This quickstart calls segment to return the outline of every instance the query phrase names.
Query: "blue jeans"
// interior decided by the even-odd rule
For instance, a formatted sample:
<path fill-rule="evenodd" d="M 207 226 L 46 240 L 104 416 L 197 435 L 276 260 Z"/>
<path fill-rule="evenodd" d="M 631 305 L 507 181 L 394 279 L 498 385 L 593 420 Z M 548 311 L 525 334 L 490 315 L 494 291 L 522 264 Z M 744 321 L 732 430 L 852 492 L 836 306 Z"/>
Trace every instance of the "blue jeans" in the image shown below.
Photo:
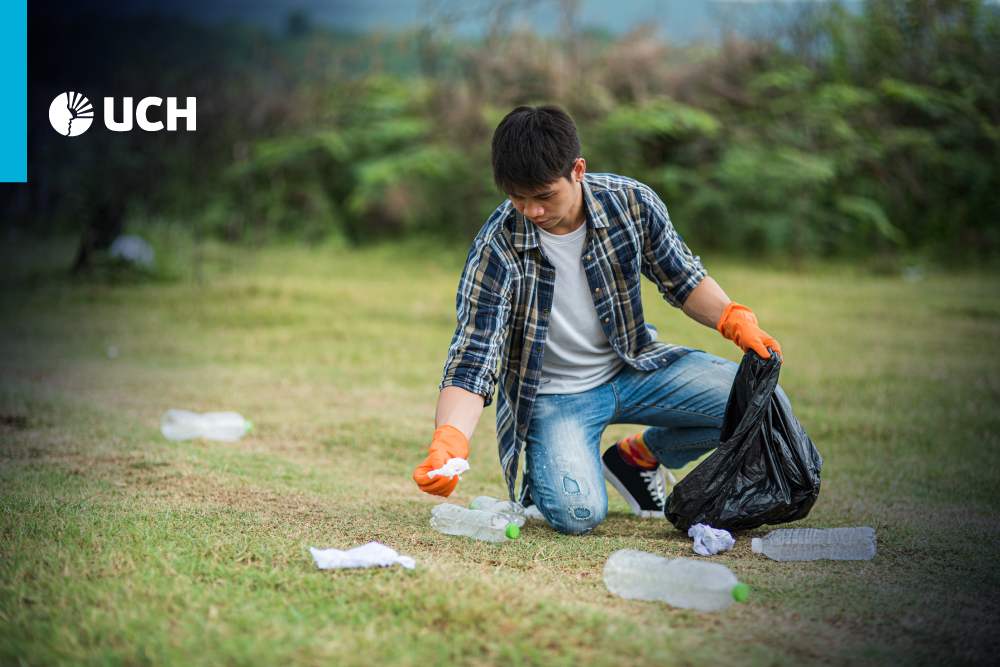
<path fill-rule="evenodd" d="M 561 533 L 578 534 L 589 532 L 606 517 L 608 500 L 602 468 L 600 439 L 608 424 L 627 423 L 646 425 L 644 442 L 661 464 L 668 468 L 680 468 L 718 445 L 723 416 L 738 364 L 701 351 L 693 351 L 664 368 L 653 371 L 639 371 L 627 366 L 608 382 L 582 393 L 538 395 L 535 400 L 526 443 L 527 472 L 533 501 L 549 524 Z"/>

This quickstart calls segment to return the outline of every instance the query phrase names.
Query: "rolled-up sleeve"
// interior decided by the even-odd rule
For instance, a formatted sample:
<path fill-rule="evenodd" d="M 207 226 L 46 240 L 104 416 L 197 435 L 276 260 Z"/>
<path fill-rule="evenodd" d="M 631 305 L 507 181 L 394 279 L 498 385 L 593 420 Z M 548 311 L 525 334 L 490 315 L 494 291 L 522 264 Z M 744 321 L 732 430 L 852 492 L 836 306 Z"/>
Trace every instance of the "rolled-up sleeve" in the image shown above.
<path fill-rule="evenodd" d="M 655 284 L 666 301 L 676 307 L 682 307 L 691 292 L 707 274 L 698 256 L 694 255 L 672 225 L 666 206 L 655 192 L 645 187 L 638 192 L 643 233 L 643 246 L 642 273 Z"/>
<path fill-rule="evenodd" d="M 440 389 L 455 385 L 483 397 L 485 406 L 492 402 L 496 384 L 496 369 L 499 355 L 507 333 L 511 311 L 510 290 L 510 275 L 500 255 L 488 244 L 477 240 L 470 251 L 458 287 L 456 301 L 457 324 L 445 364 Z"/>

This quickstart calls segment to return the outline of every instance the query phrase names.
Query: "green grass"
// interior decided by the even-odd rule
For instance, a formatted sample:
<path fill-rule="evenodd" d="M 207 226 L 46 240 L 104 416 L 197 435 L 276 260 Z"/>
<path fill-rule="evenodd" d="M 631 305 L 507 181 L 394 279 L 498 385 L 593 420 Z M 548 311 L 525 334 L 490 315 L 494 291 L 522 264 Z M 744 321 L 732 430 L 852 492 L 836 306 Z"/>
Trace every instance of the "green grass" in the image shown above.
<path fill-rule="evenodd" d="M 439 535 L 427 523 L 435 498 L 420 494 L 409 477 L 430 436 L 439 376 L 452 328 L 454 290 L 463 252 L 432 253 L 430 247 L 388 246 L 353 252 L 337 248 L 245 250 L 208 246 L 198 280 L 181 263 L 172 280 L 70 279 L 62 273 L 73 248 L 8 246 L 4 260 L 0 447 L 0 664 L 624 664 L 991 663 L 1000 648 L 998 483 L 1000 479 L 1000 282 L 994 274 L 929 274 L 918 283 L 827 264 L 796 273 L 704 258 L 732 297 L 752 305 L 786 350 L 781 382 L 825 459 L 822 494 L 804 526 L 873 525 L 880 541 L 876 560 L 859 563 L 776 563 L 751 554 L 748 534 L 740 534 L 734 551 L 715 558 L 753 587 L 750 601 L 715 615 L 614 598 L 603 587 L 600 570 L 611 551 L 629 546 L 671 556 L 690 555 L 690 540 L 664 522 L 634 519 L 612 489 L 610 518 L 589 536 L 568 537 L 531 523 L 516 542 L 497 546 Z M 158 433 L 159 416 L 169 407 L 238 410 L 256 422 L 256 432 L 239 443 L 168 443 Z M 417 570 L 322 572 L 314 569 L 307 547 L 345 547 L 380 540 L 417 559 Z M 502 494 L 491 408 L 472 441 L 472 465 L 453 500 Z M 661 302 L 649 288 L 646 314 L 666 338 L 736 359 L 739 350 Z M 633 428 L 614 425 L 604 436 L 608 442 Z"/>

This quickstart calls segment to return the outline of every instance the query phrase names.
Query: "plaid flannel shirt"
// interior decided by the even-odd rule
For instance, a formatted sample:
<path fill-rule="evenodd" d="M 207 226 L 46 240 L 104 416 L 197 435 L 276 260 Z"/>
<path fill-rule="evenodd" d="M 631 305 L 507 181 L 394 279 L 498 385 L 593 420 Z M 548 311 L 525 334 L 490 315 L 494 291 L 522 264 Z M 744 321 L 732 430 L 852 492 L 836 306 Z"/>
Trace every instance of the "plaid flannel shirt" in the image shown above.
<path fill-rule="evenodd" d="M 546 337 L 556 272 L 543 254 L 534 224 L 519 214 L 508 199 L 495 210 L 474 239 L 456 292 L 457 326 L 447 356 L 440 388 L 456 386 L 484 397 L 488 406 L 499 383 L 496 428 L 500 460 L 510 496 L 514 500 L 518 462 L 525 443 L 533 403 L 540 383 Z M 694 256 L 673 227 L 664 203 L 649 187 L 635 180 L 610 174 L 587 174 L 582 184 L 588 230 L 582 260 L 599 320 L 611 345 L 624 362 L 638 370 L 662 369 L 691 350 L 659 342 L 644 320 L 640 292 L 640 273 L 652 281 L 669 304 L 679 308 L 706 274 L 698 256 Z M 531 494 L 526 473 L 518 499 L 524 503 Z"/>

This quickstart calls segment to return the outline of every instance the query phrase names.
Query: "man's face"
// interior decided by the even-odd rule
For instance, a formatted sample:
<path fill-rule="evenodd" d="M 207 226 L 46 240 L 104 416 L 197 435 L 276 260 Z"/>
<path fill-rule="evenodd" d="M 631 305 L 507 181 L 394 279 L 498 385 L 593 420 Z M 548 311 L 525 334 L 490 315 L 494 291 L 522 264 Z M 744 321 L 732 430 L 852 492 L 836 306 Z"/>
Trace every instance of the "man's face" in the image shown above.
<path fill-rule="evenodd" d="M 583 175 L 584 161 L 579 158 L 569 178 L 562 177 L 542 187 L 529 192 L 509 192 L 509 197 L 515 208 L 540 229 L 557 234 L 571 231 L 578 226 L 578 218 L 582 210 L 582 193 L 579 181 Z"/>

